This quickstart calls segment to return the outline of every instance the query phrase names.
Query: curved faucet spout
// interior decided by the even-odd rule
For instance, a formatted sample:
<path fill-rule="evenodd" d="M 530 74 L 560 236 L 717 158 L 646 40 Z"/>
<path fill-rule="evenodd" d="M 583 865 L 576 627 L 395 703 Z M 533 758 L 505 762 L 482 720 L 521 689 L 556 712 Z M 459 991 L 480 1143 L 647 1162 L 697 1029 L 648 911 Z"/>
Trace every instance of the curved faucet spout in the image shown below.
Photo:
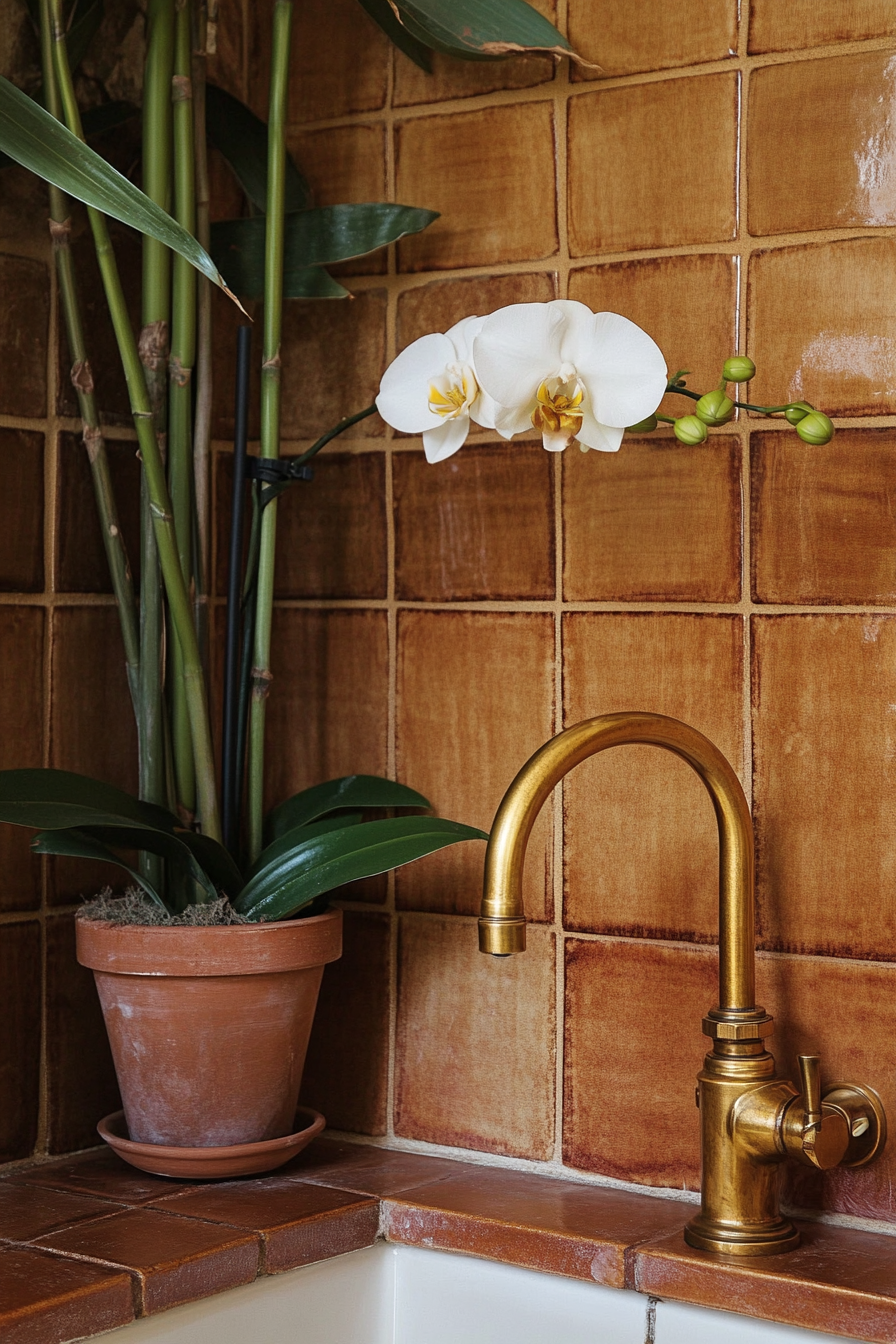
<path fill-rule="evenodd" d="M 525 918 L 522 901 L 522 872 L 529 835 L 539 810 L 557 783 L 576 765 L 606 748 L 627 744 L 651 744 L 665 749 L 684 759 L 700 777 L 712 800 L 718 823 L 720 852 L 719 889 L 720 962 L 719 979 L 719 1008 L 710 1013 L 716 1038 L 743 1039 L 765 1035 L 765 1031 L 751 1029 L 767 1018 L 755 1005 L 753 863 L 753 833 L 750 813 L 740 782 L 728 761 L 709 739 L 685 723 L 659 714 L 626 712 L 591 718 L 560 733 L 533 755 L 511 784 L 496 815 L 486 855 L 484 892 L 479 923 L 481 951 L 502 956 L 525 949 Z M 721 1030 L 723 1019 L 731 1028 Z"/>

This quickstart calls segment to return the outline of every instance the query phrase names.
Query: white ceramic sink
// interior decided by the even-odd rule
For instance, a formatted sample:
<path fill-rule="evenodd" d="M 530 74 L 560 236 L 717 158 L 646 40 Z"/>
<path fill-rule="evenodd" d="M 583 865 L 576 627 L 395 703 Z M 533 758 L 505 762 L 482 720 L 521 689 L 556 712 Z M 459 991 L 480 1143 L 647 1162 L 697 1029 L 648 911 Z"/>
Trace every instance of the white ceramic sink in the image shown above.
<path fill-rule="evenodd" d="M 771 1324 L 731 1314 L 651 1300 L 642 1295 L 460 1255 L 380 1242 L 372 1247 L 260 1281 L 141 1321 L 102 1336 L 123 1344 L 721 1344 L 834 1344 L 840 1337 Z"/>

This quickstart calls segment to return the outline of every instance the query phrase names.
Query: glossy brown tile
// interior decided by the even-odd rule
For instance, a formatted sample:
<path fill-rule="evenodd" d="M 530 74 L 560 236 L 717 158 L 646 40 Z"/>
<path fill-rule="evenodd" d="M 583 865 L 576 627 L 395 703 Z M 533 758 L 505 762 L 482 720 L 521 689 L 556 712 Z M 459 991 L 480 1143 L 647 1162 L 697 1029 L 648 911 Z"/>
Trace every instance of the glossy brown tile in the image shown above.
<path fill-rule="evenodd" d="M 637 22 L 621 7 L 609 0 L 571 0 L 568 13 L 568 36 L 575 50 L 599 66 L 603 78 L 690 65 L 700 61 L 721 60 L 737 53 L 738 7 L 734 0 L 688 0 L 686 16 L 656 0 L 649 0 L 639 8 Z M 577 71 L 575 77 L 598 78 L 599 71 Z"/>
<path fill-rule="evenodd" d="M 253 1281 L 259 1266 L 259 1237 L 232 1227 L 176 1216 L 153 1209 L 131 1209 L 42 1238 L 38 1246 L 128 1270 L 133 1277 L 135 1294 L 142 1315 L 147 1315 Z"/>
<path fill-rule="evenodd" d="M 105 1216 L 119 1210 L 122 1206 L 105 1201 L 55 1189 L 38 1187 L 23 1179 L 14 1177 L 0 1182 L 0 1239 L 25 1242 L 84 1221 Z"/>
<path fill-rule="evenodd" d="M 896 320 L 880 280 L 896 262 L 896 239 L 869 236 L 848 240 L 754 252 L 750 261 L 748 314 L 749 352 L 757 365 L 757 376 L 749 385 L 749 399 L 759 405 L 781 404 L 790 400 L 807 400 L 831 415 L 885 415 L 896 411 L 896 392 L 891 374 L 896 343 Z M 800 322 L 781 322 L 781 314 L 798 304 Z"/>
<path fill-rule="evenodd" d="M 350 303 L 323 300 L 285 304 L 281 353 L 283 386 L 282 431 L 284 439 L 313 439 L 334 427 L 344 417 L 355 414 L 373 402 L 385 364 L 386 318 L 386 297 L 383 290 L 359 292 Z M 383 423 L 376 414 L 346 432 L 344 438 L 375 437 L 383 433 Z"/>
<path fill-rule="evenodd" d="M 841 430 L 829 445 L 813 448 L 802 443 L 795 434 L 759 433 L 752 435 L 752 546 L 754 599 L 760 602 L 887 605 L 896 601 L 896 572 L 893 565 L 896 525 L 890 482 L 896 454 L 896 433 L 892 430 Z"/>
<path fill-rule="evenodd" d="M 692 1191 L 700 1188 L 700 1130 L 693 1089 L 707 1047 L 700 1030 L 701 1018 L 718 999 L 716 951 L 682 946 L 665 946 L 643 940 L 566 940 L 566 988 L 563 1151 L 565 1164 L 627 1181 Z"/>
<path fill-rule="evenodd" d="M 390 44 L 382 29 L 350 0 L 313 0 L 295 12 L 290 69 L 289 121 L 293 123 L 329 119 L 383 108 L 386 98 Z M 328 59 L 321 60 L 320 39 L 322 31 L 327 33 Z"/>
<path fill-rule="evenodd" d="M 0 606 L 0 646 L 4 650 L 0 663 L 0 769 L 35 768 L 42 763 L 44 732 L 44 689 L 43 684 L 45 615 L 39 607 Z M 31 832 L 18 826 L 4 825 L 0 827 L 0 868 L 4 875 L 0 890 L 0 910 L 25 911 L 37 909 L 41 896 L 41 860 L 30 852 Z"/>
<path fill-rule="evenodd" d="M 543 929 L 530 928 L 527 955 L 500 960 L 481 955 L 474 921 L 406 915 L 401 918 L 396 1048 L 395 1133 L 402 1137 L 535 1159 L 547 1159 L 553 1150 L 555 1052 L 554 935 Z"/>
<path fill-rule="evenodd" d="M 702 785 L 686 764 L 660 749 L 626 745 L 578 765 L 564 783 L 565 835 L 565 927 L 603 933 L 715 943 L 717 930 L 718 834 L 712 807 Z M 727 756 L 736 770 L 743 771 L 742 686 L 743 629 L 740 617 L 734 615 L 573 613 L 564 619 L 565 725 L 600 714 L 626 710 L 647 710 L 681 719 L 705 733 Z"/>
<path fill-rule="evenodd" d="M 836 1334 L 847 1334 L 883 1344 L 892 1337 L 894 1297 L 891 1238 L 844 1228 L 805 1223 L 801 1225 L 802 1246 L 787 1255 L 733 1260 L 690 1249 L 675 1233 L 633 1250 L 634 1276 L 639 1292 Z"/>
<path fill-rule="evenodd" d="M 0 1162 L 28 1157 L 35 1146 L 38 1130 L 41 1036 L 41 929 L 36 921 L 4 924 L 0 938 L 0 997 L 5 1031 L 0 1036 L 0 1076 L 3 1080 L 4 1103 L 0 1113 Z"/>
<path fill-rule="evenodd" d="M 749 52 L 755 53 L 792 50 L 837 43 L 883 37 L 896 34 L 896 18 L 888 0 L 852 0 L 847 7 L 838 0 L 793 0 L 785 6 L 774 0 L 751 0 L 749 22 Z"/>
<path fill-rule="evenodd" d="M 17 1178 L 31 1186 L 66 1191 L 98 1200 L 111 1201 L 118 1205 L 140 1206 L 191 1187 L 184 1183 L 143 1172 L 127 1164 L 108 1148 L 99 1151 L 87 1152 L 56 1161 L 29 1168 Z"/>
<path fill-rule="evenodd" d="M 402 348 L 423 335 L 436 331 L 445 331 L 465 317 L 472 315 L 485 315 L 512 304 L 527 302 L 547 302 L 557 297 L 557 274 L 551 271 L 542 271 L 459 279 L 437 280 L 405 290 L 398 299 L 397 344 Z"/>
<path fill-rule="evenodd" d="M 619 1288 L 626 1286 L 625 1249 L 684 1224 L 687 1205 L 572 1182 L 480 1167 L 465 1175 L 418 1188 L 387 1201 L 384 1212 L 385 1234 L 390 1241 L 456 1251 Z"/>
<path fill-rule="evenodd" d="M 471 1164 L 355 1143 L 338 1142 L 324 1137 L 316 1141 L 283 1170 L 292 1178 L 365 1194 L 382 1196 L 398 1194 L 467 1172 L 481 1170 Z"/>
<path fill-rule="evenodd" d="M 92 973 L 76 962 L 73 917 L 59 916 L 46 921 L 46 1022 L 47 1151 L 55 1155 L 97 1144 L 96 1122 L 121 1107 L 115 1075 Z"/>
<path fill-rule="evenodd" d="M 385 129 L 382 124 L 366 124 L 354 122 L 345 126 L 305 130 L 299 128 L 288 133 L 288 147 L 310 186 L 313 204 L 317 206 L 383 201 L 387 199 Z M 329 267 L 336 276 L 385 275 L 388 267 L 386 250 L 380 250 L 353 261 Z M 336 305 L 331 301 L 324 301 L 319 305 L 329 314 Z M 306 302 L 287 306 L 307 313 L 309 306 Z"/>
<path fill-rule="evenodd" d="M 422 234 L 401 241 L 398 248 L 399 270 L 410 272 L 542 259 L 554 256 L 558 249 L 555 183 L 553 108 L 547 101 L 484 108 L 477 111 L 421 118 L 398 123 L 396 134 L 396 198 L 442 212 L 442 216 Z"/>
<path fill-rule="evenodd" d="M 896 622 L 892 617 L 871 614 L 834 616 L 800 615 L 753 618 L 753 705 L 754 823 L 757 834 L 757 894 L 761 945 L 775 950 L 891 960 L 896 946 L 896 914 L 878 894 L 889 886 L 894 860 L 889 844 L 890 760 L 894 745 Z"/>
<path fill-rule="evenodd" d="M 387 677 L 387 613 L 378 611 L 276 609 L 272 642 L 272 683 L 266 721 L 267 755 L 267 800 L 271 806 L 303 788 L 349 773 L 386 773 Z"/>
<path fill-rule="evenodd" d="M 373 1244 L 378 1232 L 378 1202 L 319 1185 L 292 1181 L 279 1175 L 245 1182 L 226 1182 L 185 1194 L 171 1196 L 153 1206 L 160 1211 L 255 1232 L 262 1242 L 264 1273 L 276 1273 Z"/>
<path fill-rule="evenodd" d="M 539 443 L 515 443 L 466 448 L 446 462 L 429 465 L 422 452 L 397 454 L 393 466 L 393 505 L 395 522 L 396 596 L 399 600 L 445 601 L 487 599 L 551 599 L 554 595 L 554 465 Z"/>
<path fill-rule="evenodd" d="M 0 292 L 4 296 L 0 327 L 0 366 L 4 371 L 3 410 L 8 415 L 38 417 L 46 414 L 48 329 L 50 308 L 50 277 L 46 263 L 30 258 L 0 253 Z"/>
<path fill-rule="evenodd" d="M 44 583 L 44 434 L 37 432 L 3 427 L 0 431 L 0 460 L 3 469 L 6 498 L 15 507 L 7 507 L 3 514 L 3 529 L 0 535 L 0 591 L 17 592 L 40 592 Z"/>
<path fill-rule="evenodd" d="M 131 1277 L 126 1273 L 84 1261 L 69 1259 L 24 1247 L 0 1247 L 0 1331 L 8 1344 L 56 1344 L 129 1324 L 135 1316 Z"/>
<path fill-rule="evenodd" d="M 760 235 L 846 227 L 896 224 L 896 146 L 890 133 L 889 111 L 893 78 L 893 52 L 881 51 L 767 66 L 753 71 L 750 84 L 747 171 L 750 233 Z M 805 147 L 823 141 L 825 146 L 825 166 L 822 174 Z"/>
<path fill-rule="evenodd" d="M 638 324 L 657 342 L 664 354 L 670 378 L 678 369 L 688 369 L 687 387 L 702 392 L 717 387 L 724 359 L 736 348 L 736 308 L 739 262 L 735 257 L 718 254 L 695 254 L 637 260 L 572 269 L 569 279 L 569 298 L 583 302 L 594 310 L 617 312 Z M 664 414 L 683 416 L 692 408 L 683 396 L 669 393 L 660 404 Z"/>
<path fill-rule="evenodd" d="M 63 592 L 110 593 L 112 589 L 89 463 L 80 434 L 64 433 L 59 436 L 59 454 L 56 535 L 56 589 Z M 106 441 L 106 451 L 113 490 L 118 510 L 118 524 L 126 545 L 135 587 L 139 580 L 140 538 L 140 467 L 135 444 Z"/>
<path fill-rule="evenodd" d="M 736 235 L 735 172 L 737 128 L 738 76 L 725 73 L 676 79 L 586 93 L 569 101 L 568 155 L 569 251 L 572 256 L 724 241 Z M 700 179 L 715 183 L 715 190 L 681 187 L 670 189 L 665 139 L 656 130 L 661 125 L 675 126 L 678 138 L 689 146 L 691 161 L 700 164 Z M 632 171 L 632 144 L 637 144 L 637 171 Z"/>
<path fill-rule="evenodd" d="M 334 1129 L 380 1135 L 386 1131 L 389 1051 L 390 954 L 390 920 L 387 914 L 345 911 L 342 957 L 325 968 L 302 1080 L 301 1103 L 323 1112 Z"/>
<path fill-rule="evenodd" d="M 553 732 L 554 627 L 550 614 L 403 611 L 398 618 L 397 776 L 429 798 L 438 814 L 488 831 L 501 798 L 520 767 Z M 396 873 L 396 896 L 398 907 L 468 914 L 479 913 L 484 849 L 480 842 L 468 842 L 428 857 Z M 524 885 L 529 913 L 535 920 L 551 918 L 551 814 L 546 807 L 532 834 Z"/>
<path fill-rule="evenodd" d="M 618 454 L 566 452 L 563 459 L 564 597 L 571 601 L 614 600 L 674 600 L 737 602 L 741 585 L 741 449 L 737 437 L 714 433 L 705 445 L 689 449 L 670 436 L 636 439 L 626 436 Z"/>
<path fill-rule="evenodd" d="M 506 90 L 522 89 L 549 82 L 554 78 L 555 66 L 552 58 L 531 56 L 505 59 L 499 62 L 460 61 L 438 52 L 432 52 L 432 73 L 425 73 L 406 56 L 395 52 L 395 82 L 392 103 L 395 108 L 431 103 L 444 105 L 452 100 Z M 534 6 L 555 21 L 556 5 L 539 3 Z"/>

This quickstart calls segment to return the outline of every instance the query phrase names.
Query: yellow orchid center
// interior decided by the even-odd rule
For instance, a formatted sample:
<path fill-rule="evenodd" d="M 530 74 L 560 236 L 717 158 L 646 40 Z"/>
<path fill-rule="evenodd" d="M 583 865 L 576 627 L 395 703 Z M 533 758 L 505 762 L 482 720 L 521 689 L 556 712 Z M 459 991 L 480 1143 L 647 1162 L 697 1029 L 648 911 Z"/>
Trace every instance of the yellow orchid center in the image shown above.
<path fill-rule="evenodd" d="M 584 390 L 571 366 L 564 365 L 556 376 L 543 381 L 539 387 L 536 395 L 537 405 L 532 414 L 531 420 L 534 427 L 543 433 L 545 447 L 557 452 L 573 444 L 584 420 L 580 408 L 584 399 Z"/>
<path fill-rule="evenodd" d="M 470 365 L 452 364 L 446 367 L 445 373 L 431 383 L 429 390 L 429 410 L 444 419 L 455 419 L 467 412 L 479 393 L 479 387 Z"/>

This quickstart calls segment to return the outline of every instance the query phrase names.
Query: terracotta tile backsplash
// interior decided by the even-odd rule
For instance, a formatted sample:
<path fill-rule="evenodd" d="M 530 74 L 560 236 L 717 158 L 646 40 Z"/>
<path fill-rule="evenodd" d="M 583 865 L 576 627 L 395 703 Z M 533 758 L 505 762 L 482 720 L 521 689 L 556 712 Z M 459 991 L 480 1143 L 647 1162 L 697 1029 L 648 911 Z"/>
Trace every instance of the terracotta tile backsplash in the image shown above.
<path fill-rule="evenodd" d="M 896 26 L 892 0 L 641 0 L 536 0 L 593 66 L 571 69 L 547 56 L 464 63 L 436 54 L 430 76 L 393 49 L 355 0 L 311 0 L 296 9 L 288 140 L 319 205 L 388 200 L 440 211 L 430 230 L 338 268 L 351 299 L 285 303 L 282 348 L 283 454 L 296 456 L 343 417 L 371 404 L 387 361 L 418 337 L 510 304 L 568 297 L 638 322 L 693 391 L 714 388 L 728 354 L 750 353 L 758 371 L 740 399 L 759 404 L 808 399 L 836 418 L 837 437 L 820 448 L 744 411 L 697 448 L 681 445 L 668 427 L 625 441 L 617 454 L 545 453 L 533 435 L 510 444 L 482 429 L 449 461 L 427 464 L 419 440 L 366 418 L 314 461 L 314 478 L 280 498 L 267 802 L 341 773 L 385 773 L 423 792 L 438 814 L 486 829 L 517 770 L 554 731 L 598 713 L 641 708 L 682 718 L 710 736 L 739 771 L 756 820 L 759 995 L 777 1018 L 776 1059 L 787 1075 L 799 1050 L 821 1050 L 824 1073 L 868 1080 L 896 1112 L 893 760 L 896 749 L 896 356 L 893 102 Z M 629 746 L 579 766 L 543 808 L 531 837 L 523 885 L 531 930 L 526 956 L 498 962 L 476 951 L 484 843 L 466 843 L 343 891 L 345 955 L 326 971 L 301 1097 L 340 1131 L 432 1151 L 396 1157 L 395 1181 L 421 1183 L 441 1148 L 473 1149 L 616 1180 L 695 1191 L 699 1180 L 694 1080 L 705 1046 L 699 1019 L 716 998 L 718 832 L 705 791 L 683 762 L 660 750 Z M 137 757 L 127 683 L 58 310 L 42 192 L 25 173 L 6 167 L 0 197 L 0 525 L 0 768 L 53 765 L 134 787 Z M 0 1054 L 0 1163 L 88 1148 L 118 1096 L 91 978 L 73 959 L 73 915 L 82 894 L 124 879 L 120 870 L 33 857 L 27 832 L 0 826 L 0 989 L 6 1026 Z M 106 1157 L 71 1158 L 53 1180 L 86 1212 L 67 1233 L 95 1261 L 84 1281 L 60 1289 L 106 1301 L 111 1329 L 138 1273 L 156 1307 L 179 1298 L 178 1270 L 139 1260 L 148 1221 L 177 1223 L 178 1190 L 133 1172 L 133 1203 L 168 1202 L 124 1221 L 116 1245 L 82 1241 L 110 1176 Z M 98 397 L 132 565 L 137 566 L 137 466 L 125 392 L 83 212 L 74 210 L 73 233 Z M 230 503 L 236 310 L 215 294 L 213 653 L 221 649 Z M 210 76 L 265 116 L 271 0 L 222 8 Z M 788 1174 L 787 1199 L 798 1208 L 896 1223 L 891 1155 L 866 1171 Z M 208 1243 L 192 1248 L 232 1283 L 252 1273 L 258 1234 L 288 1262 L 303 1253 L 285 1192 L 267 1222 L 235 1196 L 233 1228 L 207 1223 Z M 139 320 L 140 246 L 134 235 L 112 227 L 133 323 Z M 240 214 L 243 201 L 226 164 L 212 156 L 212 218 Z M 472 1215 L 477 1202 L 453 1167 L 455 1202 L 433 1195 L 433 1217 Z M 253 302 L 253 450 L 256 444 L 262 305 Z M 359 1171 L 357 1229 L 368 1235 L 372 1206 Z M 53 1200 L 39 1197 L 39 1236 L 54 1238 Z M 660 412 L 686 414 L 689 400 L 669 393 Z M 325 62 L 313 44 L 322 24 L 331 36 Z"/>

